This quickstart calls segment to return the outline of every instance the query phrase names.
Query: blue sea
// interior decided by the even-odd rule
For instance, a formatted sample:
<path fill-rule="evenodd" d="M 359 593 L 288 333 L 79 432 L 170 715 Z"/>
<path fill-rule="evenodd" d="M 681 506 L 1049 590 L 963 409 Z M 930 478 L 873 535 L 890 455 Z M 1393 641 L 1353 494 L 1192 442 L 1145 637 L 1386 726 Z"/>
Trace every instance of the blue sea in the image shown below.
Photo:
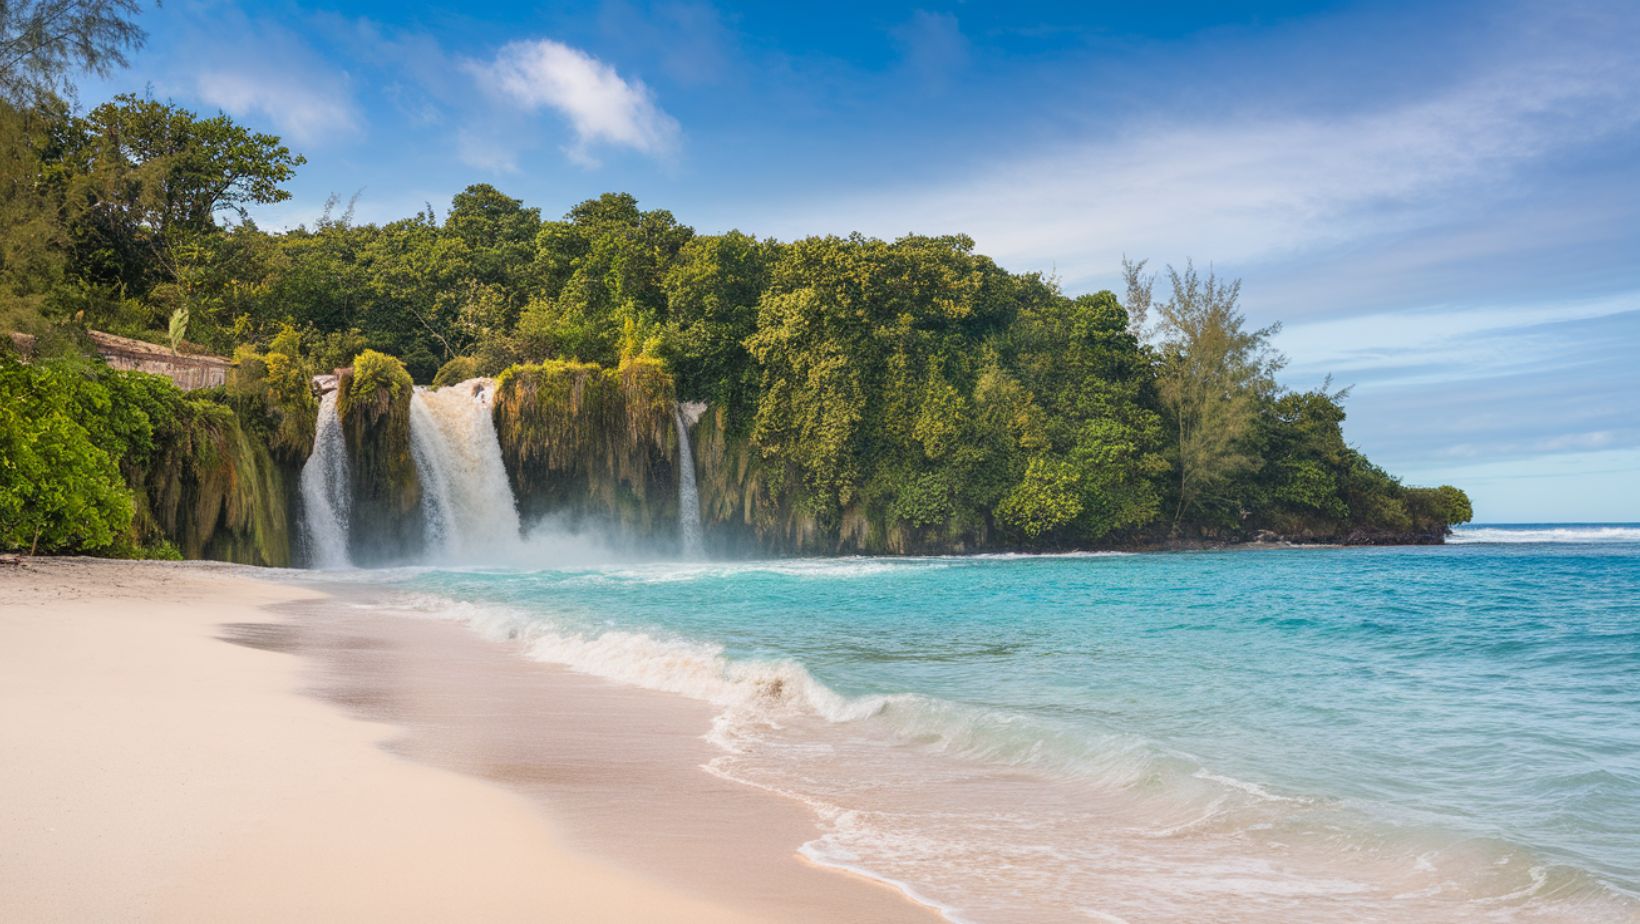
<path fill-rule="evenodd" d="M 402 604 L 464 619 L 483 633 L 525 640 L 530 656 L 601 676 L 710 701 L 721 709 L 710 735 L 721 751 L 707 771 L 800 800 L 813 808 L 820 834 L 801 850 L 814 861 L 877 876 L 958 920 L 1640 921 L 1640 525 L 1535 524 L 1466 527 L 1443 547 L 1258 549 L 1146 554 L 813 559 L 754 562 L 599 562 L 546 552 L 525 570 L 413 569 L 383 574 Z"/>

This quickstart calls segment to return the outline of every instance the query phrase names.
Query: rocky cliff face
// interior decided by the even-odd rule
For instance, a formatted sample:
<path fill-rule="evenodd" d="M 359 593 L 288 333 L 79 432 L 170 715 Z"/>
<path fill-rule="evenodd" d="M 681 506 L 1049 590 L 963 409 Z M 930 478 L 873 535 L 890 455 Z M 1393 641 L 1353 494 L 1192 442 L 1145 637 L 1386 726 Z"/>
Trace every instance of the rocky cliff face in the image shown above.
<path fill-rule="evenodd" d="M 678 539 L 679 443 L 674 418 L 674 381 L 658 361 L 629 359 L 616 369 L 566 360 L 514 366 L 498 376 L 494 415 L 503 458 L 524 522 L 552 517 L 567 526 L 606 529 L 625 540 L 664 546 Z M 829 517 L 808 508 L 794 472 L 764 459 L 745 437 L 734 434 L 722 409 L 698 409 L 684 417 L 691 436 L 706 549 L 718 554 L 768 554 L 896 551 L 886 532 L 855 511 Z"/>
<path fill-rule="evenodd" d="M 292 561 L 292 468 L 276 460 L 264 442 L 247 433 L 228 406 L 178 402 L 177 413 L 156 436 L 157 454 L 140 470 L 127 471 L 136 504 L 137 530 L 151 539 L 167 539 L 186 558 L 205 558 L 268 566 L 287 567 Z"/>
<path fill-rule="evenodd" d="M 765 457 L 747 436 L 736 432 L 723 408 L 708 408 L 692 430 L 702 516 L 710 547 L 733 553 L 834 555 L 839 554 L 904 554 L 928 552 L 961 552 L 977 548 L 981 542 L 962 525 L 921 530 L 895 520 L 883 506 L 859 502 L 835 511 L 813 502 L 794 467 Z"/>
<path fill-rule="evenodd" d="M 677 525 L 678 441 L 673 421 L 674 391 L 672 378 L 656 360 L 629 359 L 616 369 L 566 360 L 514 366 L 499 375 L 494 406 L 495 423 L 505 465 L 524 522 L 552 516 L 571 526 L 606 527 L 622 537 L 642 540 L 673 536 Z"/>
<path fill-rule="evenodd" d="M 835 524 L 804 505 L 797 473 L 781 463 L 768 461 L 745 436 L 735 433 L 723 408 L 707 408 L 692 430 L 702 518 L 709 546 L 733 552 L 790 553 L 804 552 L 824 554 L 837 548 L 839 536 Z"/>
<path fill-rule="evenodd" d="M 405 560 L 421 550 L 423 543 L 423 519 L 419 511 L 422 491 L 411 448 L 410 405 L 413 389 L 412 379 L 399 360 L 371 350 L 357 356 L 353 367 L 341 371 L 338 380 L 338 412 L 346 442 L 351 484 L 350 557 L 355 564 L 365 565 Z"/>
<path fill-rule="evenodd" d="M 816 501 L 794 466 L 763 453 L 722 407 L 678 409 L 674 379 L 659 361 L 636 357 L 615 368 L 563 360 L 512 366 L 497 378 L 491 410 L 507 479 L 526 527 L 547 518 L 570 528 L 587 527 L 642 546 L 664 551 L 680 541 L 680 451 L 691 445 L 705 550 L 715 556 L 960 553 L 1001 547 L 985 521 L 934 520 L 919 527 L 895 516 L 886 494 L 865 484 L 852 504 L 838 509 Z M 184 555 L 270 565 L 290 564 L 299 527 L 294 491 L 301 460 L 283 455 L 228 406 L 195 401 L 162 440 L 164 457 L 131 475 L 146 532 L 172 541 Z M 350 560 L 362 566 L 414 559 L 427 544 L 427 520 L 411 431 L 413 383 L 399 360 L 368 350 L 335 377 L 337 413 L 346 447 Z M 1252 520 L 1220 535 L 1195 537 L 1189 545 L 1271 541 L 1395 544 L 1440 542 L 1447 522 L 1467 518 L 1466 500 L 1452 488 L 1400 490 L 1370 521 L 1383 524 L 1368 531 L 1328 517 Z M 1179 541 L 1139 537 L 1129 547 L 1170 547 Z"/>

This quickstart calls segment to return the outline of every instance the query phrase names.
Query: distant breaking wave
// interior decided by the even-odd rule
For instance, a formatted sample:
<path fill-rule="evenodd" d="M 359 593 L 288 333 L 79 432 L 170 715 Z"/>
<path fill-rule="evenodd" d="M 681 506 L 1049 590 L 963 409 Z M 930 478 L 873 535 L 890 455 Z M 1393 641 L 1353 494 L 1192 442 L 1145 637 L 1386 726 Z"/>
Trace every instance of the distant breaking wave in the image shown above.
<path fill-rule="evenodd" d="M 1455 529 L 1448 542 L 1456 543 L 1591 543 L 1640 542 L 1640 525 L 1628 524 L 1595 525 L 1576 524 L 1557 526 L 1546 524 L 1528 524 L 1519 526 L 1480 526 Z"/>

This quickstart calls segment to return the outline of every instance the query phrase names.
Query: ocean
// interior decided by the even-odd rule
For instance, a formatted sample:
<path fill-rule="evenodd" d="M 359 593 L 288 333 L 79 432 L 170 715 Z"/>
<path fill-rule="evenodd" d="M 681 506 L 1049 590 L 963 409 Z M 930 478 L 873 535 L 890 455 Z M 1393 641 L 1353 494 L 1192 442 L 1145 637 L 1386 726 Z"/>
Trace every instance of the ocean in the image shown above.
<path fill-rule="evenodd" d="M 1467 527 L 1438 547 L 1252 549 L 1170 553 L 603 563 L 547 543 L 522 569 L 420 568 L 355 573 L 402 608 L 464 621 L 486 635 L 524 641 L 529 656 L 600 676 L 709 701 L 720 710 L 709 737 L 719 750 L 705 771 L 800 800 L 812 808 L 820 833 L 801 849 L 810 860 L 883 879 L 958 921 L 1410 921 L 1640 921 L 1640 525 L 1527 524 Z"/>

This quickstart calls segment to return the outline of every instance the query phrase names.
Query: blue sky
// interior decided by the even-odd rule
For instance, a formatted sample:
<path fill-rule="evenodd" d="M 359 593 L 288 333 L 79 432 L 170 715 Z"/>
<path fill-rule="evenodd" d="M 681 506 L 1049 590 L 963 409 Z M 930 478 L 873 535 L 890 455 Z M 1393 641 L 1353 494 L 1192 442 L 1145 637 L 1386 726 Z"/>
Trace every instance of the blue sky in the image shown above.
<path fill-rule="evenodd" d="M 133 89 L 278 133 L 308 158 L 288 202 L 256 214 L 265 227 L 311 222 L 331 194 L 357 198 L 356 220 L 382 221 L 437 207 L 469 182 L 489 182 L 554 216 L 600 191 L 625 190 L 707 233 L 733 228 L 787 239 L 812 233 L 967 233 L 1009 269 L 1053 272 L 1071 293 L 1116 286 L 1123 254 L 1166 264 L 1191 259 L 1244 280 L 1243 305 L 1256 324 L 1282 320 L 1288 385 L 1353 384 L 1346 438 L 1412 483 L 1454 482 L 1471 491 L 1479 520 L 1640 520 L 1640 51 L 1640 4 L 1608 3 L 1187 2 L 1159 4 L 642 3 L 476 4 L 451 9 L 383 2 L 345 5 L 171 0 L 142 16 L 151 40 L 124 72 L 80 85 L 84 104 Z"/>

